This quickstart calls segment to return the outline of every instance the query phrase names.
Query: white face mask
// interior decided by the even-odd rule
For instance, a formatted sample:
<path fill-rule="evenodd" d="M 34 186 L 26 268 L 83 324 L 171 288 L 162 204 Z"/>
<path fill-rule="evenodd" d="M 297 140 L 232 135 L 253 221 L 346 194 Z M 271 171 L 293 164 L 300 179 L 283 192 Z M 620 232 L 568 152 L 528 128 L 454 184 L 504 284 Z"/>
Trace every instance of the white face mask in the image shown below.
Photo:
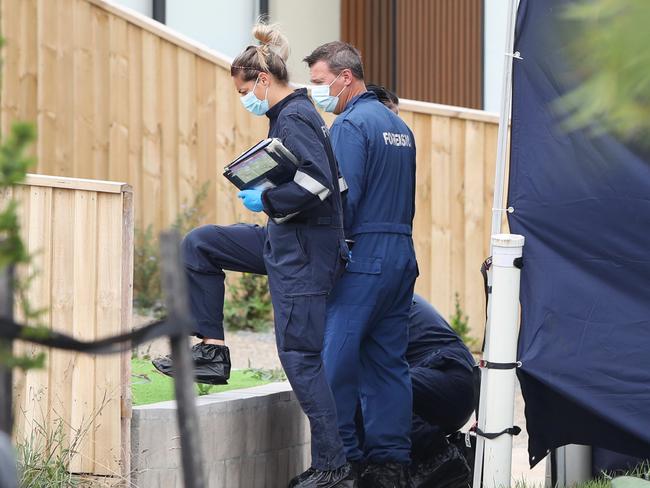
<path fill-rule="evenodd" d="M 311 96 L 317 106 L 326 112 L 333 112 L 339 101 L 340 94 L 345 90 L 346 86 L 335 96 L 330 94 L 330 86 L 341 76 L 342 72 L 328 85 L 312 85 L 310 88 Z"/>

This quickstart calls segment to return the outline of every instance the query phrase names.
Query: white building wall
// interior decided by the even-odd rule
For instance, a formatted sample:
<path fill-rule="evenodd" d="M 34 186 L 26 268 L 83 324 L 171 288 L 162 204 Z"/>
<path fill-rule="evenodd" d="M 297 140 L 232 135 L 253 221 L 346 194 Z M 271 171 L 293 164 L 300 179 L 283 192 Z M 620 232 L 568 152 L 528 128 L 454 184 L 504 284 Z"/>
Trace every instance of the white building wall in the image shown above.
<path fill-rule="evenodd" d="M 153 4 L 152 0 L 112 0 L 118 5 L 125 6 L 149 17 L 152 17 L 153 13 Z"/>
<path fill-rule="evenodd" d="M 299 83 L 308 83 L 309 79 L 308 69 L 302 59 L 315 48 L 323 43 L 340 39 L 340 0 L 269 0 L 269 16 L 271 21 L 279 23 L 282 30 L 288 38 L 291 47 L 291 51 L 288 63 L 291 81 Z"/>
<path fill-rule="evenodd" d="M 491 112 L 499 112 L 501 100 L 502 78 L 505 49 L 508 6 L 509 0 L 484 0 L 484 109 Z"/>
<path fill-rule="evenodd" d="M 257 15 L 258 0 L 167 0 L 166 15 L 166 24 L 171 28 L 210 47 L 230 57 L 235 57 L 248 45 L 252 43 L 251 29 Z"/>

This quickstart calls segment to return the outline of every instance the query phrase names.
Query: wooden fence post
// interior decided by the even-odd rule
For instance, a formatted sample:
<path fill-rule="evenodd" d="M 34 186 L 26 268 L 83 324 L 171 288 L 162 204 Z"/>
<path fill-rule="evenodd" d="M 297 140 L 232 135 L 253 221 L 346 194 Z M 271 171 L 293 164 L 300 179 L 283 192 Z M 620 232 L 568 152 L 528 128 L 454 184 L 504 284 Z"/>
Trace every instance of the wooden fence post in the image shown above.
<path fill-rule="evenodd" d="M 177 231 L 161 232 L 160 239 L 162 284 L 165 293 L 168 315 L 166 319 L 178 325 L 178 334 L 170 337 L 172 358 L 174 367 L 174 378 L 178 424 L 181 443 L 181 456 L 185 488 L 202 488 L 206 486 L 203 470 L 203 457 L 199 438 L 198 419 L 195 400 L 196 396 L 193 386 L 194 381 L 193 366 L 191 360 L 188 336 L 191 331 L 191 320 L 186 275 L 180 259 L 180 237 Z"/>
<path fill-rule="evenodd" d="M 0 430 L 4 431 L 7 435 L 11 437 L 13 424 L 12 399 L 13 392 L 12 373 L 12 368 L 0 361 Z M 13 266 L 8 266 L 0 271 L 0 316 L 13 320 Z M 10 355 L 12 351 L 12 340 L 0 340 L 0 352 Z"/>

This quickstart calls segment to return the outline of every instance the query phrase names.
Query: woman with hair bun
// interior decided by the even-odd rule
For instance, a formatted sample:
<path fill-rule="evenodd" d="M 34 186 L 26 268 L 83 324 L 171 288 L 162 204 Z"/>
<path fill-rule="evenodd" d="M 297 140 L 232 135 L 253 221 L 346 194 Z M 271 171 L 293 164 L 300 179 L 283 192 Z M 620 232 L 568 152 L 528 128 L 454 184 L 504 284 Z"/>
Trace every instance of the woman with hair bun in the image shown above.
<path fill-rule="evenodd" d="M 273 25 L 257 24 L 252 33 L 260 44 L 247 47 L 232 63 L 231 75 L 244 107 L 254 115 L 269 117 L 269 138 L 278 138 L 299 162 L 293 181 L 268 189 L 244 189 L 238 195 L 247 209 L 254 212 L 264 211 L 272 217 L 295 216 L 280 225 L 269 219 L 266 227 L 244 224 L 226 226 L 206 225 L 192 230 L 183 241 L 182 250 L 189 281 L 191 304 L 196 326 L 195 334 L 203 340 L 192 348 L 197 382 L 225 383 L 229 376 L 230 362 L 223 331 L 224 269 L 268 275 L 274 311 L 276 342 L 280 360 L 296 395 L 311 424 L 312 464 L 309 470 L 292 480 L 290 487 L 351 487 L 350 466 L 346 461 L 338 431 L 335 403 L 326 379 L 321 358 L 326 318 L 326 300 L 347 259 L 348 250 L 344 240 L 338 167 L 330 143 L 327 127 L 310 100 L 305 89 L 294 90 L 290 87 L 286 63 L 289 50 L 287 40 Z M 156 360 L 156 367 L 165 374 L 174 374 L 170 358 Z"/>

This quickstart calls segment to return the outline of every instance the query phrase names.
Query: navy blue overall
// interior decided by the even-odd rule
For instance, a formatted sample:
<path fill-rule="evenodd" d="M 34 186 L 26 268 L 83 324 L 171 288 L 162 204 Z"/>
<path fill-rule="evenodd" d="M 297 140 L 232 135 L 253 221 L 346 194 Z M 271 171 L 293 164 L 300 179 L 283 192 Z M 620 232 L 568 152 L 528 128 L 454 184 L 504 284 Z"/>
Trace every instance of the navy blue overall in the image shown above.
<path fill-rule="evenodd" d="M 403 121 L 380 103 L 374 94 L 366 93 L 353 98 L 331 127 L 332 146 L 349 188 L 344 207 L 344 220 L 347 238 L 355 241 L 346 270 L 330 295 L 325 343 L 323 354 L 328 379 L 336 401 L 340 432 L 348 460 L 366 459 L 376 463 L 389 462 L 409 463 L 410 456 L 411 410 L 411 384 L 405 355 L 408 341 L 407 325 L 417 268 L 411 233 L 414 210 L 415 182 L 415 144 L 412 133 Z M 355 410 L 359 397 L 364 420 L 365 443 L 360 447 L 355 426 Z"/>
<path fill-rule="evenodd" d="M 458 430 L 469 420 L 474 408 L 473 367 L 475 362 L 469 350 L 458 335 L 438 312 L 420 296 L 414 295 L 409 321 L 409 342 L 407 352 L 407 360 L 409 364 L 413 391 L 412 455 L 414 459 L 425 459 L 434 454 L 444 445 L 445 436 Z"/>
<path fill-rule="evenodd" d="M 325 124 L 307 96 L 306 90 L 300 89 L 271 108 L 267 113 L 270 122 L 269 137 L 277 137 L 301 161 L 293 181 L 264 191 L 262 199 L 265 210 L 278 217 L 297 212 L 301 213 L 284 224 L 275 224 L 270 220 L 265 228 L 254 225 L 240 224 L 225 226 L 208 225 L 194 229 L 183 240 L 183 256 L 189 279 L 191 306 L 197 325 L 196 335 L 212 338 L 223 338 L 224 270 L 267 274 L 274 310 L 276 341 L 280 360 L 295 393 L 310 422 L 312 449 L 312 467 L 323 470 L 338 468 L 346 463 L 341 440 L 337 431 L 335 404 L 323 370 L 321 355 L 325 327 L 326 299 L 342 269 L 347 252 L 342 227 L 342 211 L 338 180 L 338 170 Z"/>

